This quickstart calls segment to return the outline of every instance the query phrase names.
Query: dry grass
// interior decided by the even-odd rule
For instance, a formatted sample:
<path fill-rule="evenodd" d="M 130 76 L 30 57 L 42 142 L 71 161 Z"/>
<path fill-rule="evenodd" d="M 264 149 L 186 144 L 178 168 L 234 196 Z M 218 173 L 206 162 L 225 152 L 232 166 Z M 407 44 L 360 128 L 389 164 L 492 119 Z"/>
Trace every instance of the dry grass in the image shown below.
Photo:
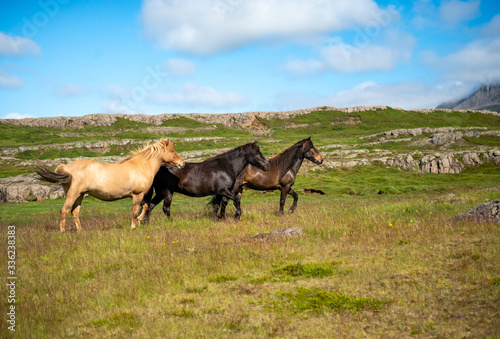
<path fill-rule="evenodd" d="M 301 197 L 295 214 L 282 217 L 276 215 L 277 197 L 250 197 L 243 202 L 243 220 L 237 224 L 231 220 L 212 222 L 208 217 L 204 200 L 179 198 L 172 208 L 174 221 L 168 224 L 159 211 L 155 211 L 150 224 L 129 231 L 129 202 L 109 204 L 106 210 L 100 210 L 102 205 L 91 201 L 82 210 L 83 232 L 62 234 L 57 231 L 57 205 L 50 205 L 49 212 L 38 213 L 35 221 L 16 225 L 18 282 L 17 299 L 17 337 L 265 337 L 375 337 L 386 338 L 419 337 L 455 338 L 459 337 L 490 338 L 500 336 L 500 265 L 500 226 L 468 224 L 453 225 L 446 220 L 496 193 L 477 190 L 458 193 L 471 200 L 464 206 L 446 202 L 429 204 L 430 197 L 425 194 L 381 197 Z M 250 235 L 293 226 L 303 229 L 304 237 L 263 241 L 251 239 Z M 333 307 L 332 295 L 341 294 L 346 307 Z M 381 307 L 359 306 L 351 306 L 363 300 L 370 300 Z M 6 243 L 6 224 L 2 224 L 0 242 Z M 6 253 L 1 252 L 2 272 L 6 272 Z M 3 320 L 0 325 L 1 336 L 9 332 Z M 2 315 L 7 313 L 5 300 L 0 305 Z"/>

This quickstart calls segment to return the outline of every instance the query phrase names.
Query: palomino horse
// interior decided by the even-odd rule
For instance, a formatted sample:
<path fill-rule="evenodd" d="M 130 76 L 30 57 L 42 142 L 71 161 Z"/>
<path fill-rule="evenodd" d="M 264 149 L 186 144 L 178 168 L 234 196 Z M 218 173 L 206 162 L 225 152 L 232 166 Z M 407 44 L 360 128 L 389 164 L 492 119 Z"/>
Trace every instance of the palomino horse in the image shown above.
<path fill-rule="evenodd" d="M 233 200 L 237 209 L 240 208 L 236 196 L 230 191 L 233 189 L 235 181 L 240 172 L 250 163 L 263 171 L 268 170 L 270 165 L 261 153 L 256 141 L 255 141 L 208 159 L 199 163 L 187 163 L 184 168 L 178 169 L 162 166 L 154 178 L 153 185 L 144 198 L 143 210 L 139 220 L 148 221 L 152 209 L 162 200 L 164 200 L 163 211 L 170 220 L 170 207 L 174 192 L 178 192 L 193 197 L 202 197 L 212 195 L 221 197 L 212 201 L 213 207 L 213 218 L 215 219 L 217 215 L 222 197 Z M 153 188 L 157 195 L 151 200 L 153 193 Z"/>
<path fill-rule="evenodd" d="M 91 160 L 78 160 L 65 164 L 59 165 L 54 172 L 45 164 L 38 162 L 36 171 L 44 181 L 60 184 L 66 193 L 66 200 L 60 212 L 60 231 L 65 232 L 66 219 L 70 208 L 78 231 L 82 230 L 79 218 L 79 211 L 85 193 L 101 200 L 112 201 L 132 196 L 133 202 L 133 207 L 131 228 L 135 229 L 138 214 L 143 197 L 151 186 L 155 175 L 163 162 L 180 168 L 184 167 L 184 161 L 175 151 L 171 142 L 167 140 L 161 140 L 138 151 L 123 159 L 117 163 L 107 164 Z"/>
<path fill-rule="evenodd" d="M 296 175 L 300 168 L 304 158 L 309 160 L 319 165 L 323 162 L 322 156 L 315 148 L 310 137 L 298 142 L 281 153 L 269 159 L 271 168 L 265 172 L 251 164 L 249 165 L 241 172 L 236 180 L 233 190 L 233 194 L 237 195 L 240 201 L 244 186 L 256 190 L 273 190 L 280 189 L 281 193 L 280 202 L 279 213 L 283 215 L 283 211 L 287 194 L 290 194 L 294 200 L 289 212 L 293 213 L 297 206 L 298 196 L 296 192 L 291 188 L 295 181 Z M 220 216 L 225 217 L 225 210 L 228 200 L 223 197 Z M 239 219 L 240 215 L 241 209 L 237 209 L 235 219 Z"/>

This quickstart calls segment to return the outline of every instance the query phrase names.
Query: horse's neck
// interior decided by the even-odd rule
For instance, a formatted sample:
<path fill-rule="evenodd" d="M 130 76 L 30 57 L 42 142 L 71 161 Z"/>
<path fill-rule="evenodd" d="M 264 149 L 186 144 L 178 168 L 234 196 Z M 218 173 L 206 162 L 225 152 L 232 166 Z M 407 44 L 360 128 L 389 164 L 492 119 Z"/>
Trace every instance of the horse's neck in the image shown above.
<path fill-rule="evenodd" d="M 304 159 L 304 157 L 302 153 L 299 153 L 299 154 L 296 160 L 293 164 L 290 170 L 292 170 L 295 175 L 296 175 L 300 168 Z"/>
<path fill-rule="evenodd" d="M 291 149 L 287 151 L 291 154 L 284 154 L 282 153 L 283 158 L 287 158 L 290 157 L 293 159 L 288 162 L 288 160 L 284 166 L 278 166 L 280 173 L 279 172 L 280 177 L 284 176 L 285 174 L 291 170 L 295 174 L 298 172 L 304 159 L 304 155 L 300 152 L 300 149 L 296 149 L 293 153 Z M 278 160 L 276 161 L 282 161 L 282 159 Z M 287 152 L 286 150 L 284 153 Z"/>
<path fill-rule="evenodd" d="M 242 172 L 245 167 L 250 163 L 244 155 L 241 155 L 237 157 L 232 158 L 235 160 L 233 161 L 229 161 L 235 174 L 237 175 Z"/>
<path fill-rule="evenodd" d="M 148 160 L 148 162 L 150 165 L 154 175 L 157 173 L 161 166 L 163 162 L 162 158 L 160 154 L 159 154 Z"/>

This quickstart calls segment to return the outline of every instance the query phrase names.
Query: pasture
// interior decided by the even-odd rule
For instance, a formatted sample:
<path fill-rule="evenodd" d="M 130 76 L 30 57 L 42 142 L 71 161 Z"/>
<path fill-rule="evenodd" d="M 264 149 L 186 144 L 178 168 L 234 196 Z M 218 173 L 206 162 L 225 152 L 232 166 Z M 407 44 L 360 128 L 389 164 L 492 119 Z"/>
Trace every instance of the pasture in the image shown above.
<path fill-rule="evenodd" d="M 434 111 L 428 114 L 387 108 L 353 114 L 324 110 L 287 119 L 261 120 L 265 127 L 252 127 L 209 125 L 184 116 L 164 122 L 160 127 L 119 119 L 111 126 L 70 130 L 0 125 L 2 156 L 0 160 L 0 178 L 32 172 L 29 160 L 127 155 L 138 144 L 110 142 L 128 139 L 139 142 L 168 136 L 181 156 L 191 162 L 258 139 L 263 156 L 270 157 L 308 136 L 326 161 L 320 167 L 305 160 L 293 188 L 300 196 L 295 214 L 278 216 L 279 192 L 243 191 L 241 221 L 235 223 L 233 203 L 228 204 L 228 219 L 213 222 L 208 198 L 191 198 L 175 193 L 172 204 L 172 222 L 165 218 L 159 206 L 153 211 L 149 224 L 130 229 L 132 199 L 107 202 L 85 197 L 80 215 L 83 231 L 78 233 L 70 216 L 64 234 L 59 233 L 59 212 L 65 199 L 0 204 L 0 270 L 8 283 L 8 225 L 15 225 L 15 332 L 8 330 L 9 292 L 6 283 L 0 290 L 0 336 L 19 338 L 193 337 L 408 338 L 496 338 L 500 337 L 500 226 L 449 222 L 450 218 L 488 200 L 500 198 L 500 170 L 483 154 L 499 148 L 498 136 L 492 133 L 500 129 L 500 117 L 476 113 Z M 463 161 L 463 152 L 479 152 L 481 165 L 463 168 L 459 174 L 433 174 L 390 166 L 379 159 L 411 154 L 415 160 L 444 151 Z M 410 138 L 404 134 L 379 142 L 383 132 L 393 129 L 459 127 L 464 136 L 457 142 L 444 145 L 429 144 L 430 132 Z M 252 237 L 286 227 L 299 227 L 304 235 L 291 238 Z M 110 141 L 100 149 L 84 146 L 58 147 L 65 142 Z M 370 166 L 331 166 L 337 161 L 370 159 Z M 488 133 L 467 137 L 465 128 L 477 128 Z M 321 189 L 326 195 L 305 195 L 303 188 Z M 161 128 L 178 128 L 165 136 Z M 293 200 L 288 196 L 285 213 Z M 21 151 L 18 146 L 35 146 Z"/>
<path fill-rule="evenodd" d="M 7 225 L 16 225 L 17 282 L 16 291 L 16 337 L 58 338 L 67 337 L 260 337 L 472 337 L 493 338 L 500 334 L 499 306 L 500 302 L 500 231 L 498 225 L 452 224 L 448 219 L 484 201 L 498 197 L 498 189 L 487 190 L 499 182 L 499 172 L 467 173 L 460 175 L 415 175 L 380 168 L 376 170 L 344 169 L 327 173 L 338 184 L 325 183 L 319 187 L 328 192 L 323 196 L 300 195 L 298 208 L 293 215 L 277 216 L 279 193 L 244 192 L 242 220 L 237 223 L 230 219 L 212 222 L 206 200 L 176 195 L 172 207 L 175 219 L 168 223 L 160 209 L 154 211 L 150 223 L 132 231 L 129 226 L 131 199 L 107 203 L 87 197 L 81 217 L 84 232 L 77 233 L 68 220 L 68 233 L 59 234 L 58 215 L 63 199 L 23 204 L 3 204 L 0 209 L 1 223 L 0 242 L 7 243 Z M 394 190 L 406 193 L 349 195 L 341 193 L 343 186 L 354 185 L 360 176 L 370 181 L 394 182 Z M 254 239 L 249 236 L 286 227 L 300 227 L 304 233 L 303 237 L 280 239 Z M 321 181 L 322 174 L 308 172 L 298 177 L 297 188 Z M 431 202 L 434 198 L 453 192 L 457 197 Z M 1 252 L 2 271 L 6 272 L 6 251 Z M 7 322 L 1 321 L 0 333 L 8 335 Z M 1 300 L 1 314 L 7 314 L 6 300 Z M 402 182 L 415 189 L 409 192 Z M 231 204 L 227 213 L 234 215 Z"/>

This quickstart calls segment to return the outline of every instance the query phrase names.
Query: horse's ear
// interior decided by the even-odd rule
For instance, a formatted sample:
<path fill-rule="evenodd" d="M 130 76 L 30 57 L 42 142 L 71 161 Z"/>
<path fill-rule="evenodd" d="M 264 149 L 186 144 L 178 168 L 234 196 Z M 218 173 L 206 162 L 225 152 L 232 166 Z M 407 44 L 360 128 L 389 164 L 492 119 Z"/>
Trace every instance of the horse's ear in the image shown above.
<path fill-rule="evenodd" d="M 258 142 L 256 139 L 252 145 L 252 147 L 256 146 Z"/>

